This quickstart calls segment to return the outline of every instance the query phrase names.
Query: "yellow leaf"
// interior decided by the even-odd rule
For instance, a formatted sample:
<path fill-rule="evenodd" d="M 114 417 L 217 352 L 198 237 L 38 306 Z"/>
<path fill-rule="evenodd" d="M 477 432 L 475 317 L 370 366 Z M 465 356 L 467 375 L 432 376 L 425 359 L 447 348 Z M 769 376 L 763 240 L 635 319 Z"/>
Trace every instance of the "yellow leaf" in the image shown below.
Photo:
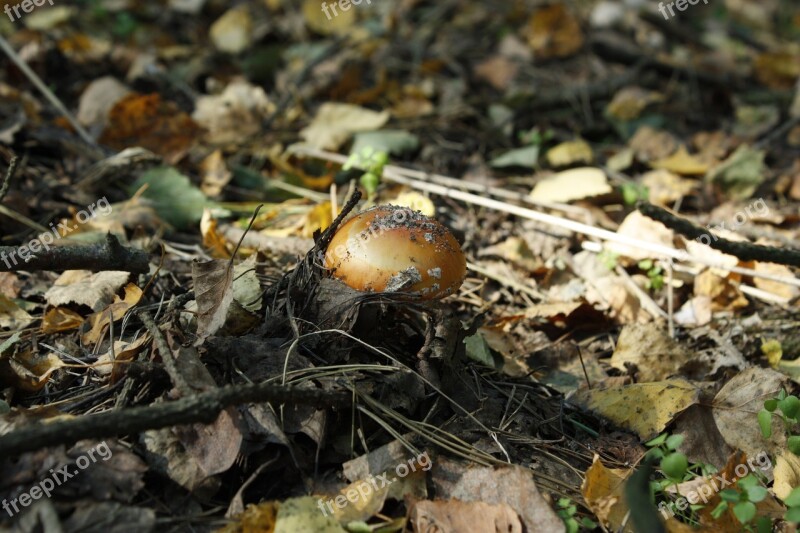
<path fill-rule="evenodd" d="M 602 389 L 591 389 L 578 391 L 573 398 L 573 402 L 585 409 L 590 410 L 608 419 L 620 427 L 635 432 L 643 440 L 649 440 L 656 436 L 679 414 L 690 406 L 698 402 L 699 389 L 688 381 L 681 379 L 675 379 L 657 382 L 619 386 Z"/>
<path fill-rule="evenodd" d="M 650 163 L 651 167 L 665 169 L 681 175 L 698 175 L 705 174 L 708 170 L 708 165 L 688 153 L 685 147 L 681 146 L 675 153 L 668 157 L 654 161 Z"/>

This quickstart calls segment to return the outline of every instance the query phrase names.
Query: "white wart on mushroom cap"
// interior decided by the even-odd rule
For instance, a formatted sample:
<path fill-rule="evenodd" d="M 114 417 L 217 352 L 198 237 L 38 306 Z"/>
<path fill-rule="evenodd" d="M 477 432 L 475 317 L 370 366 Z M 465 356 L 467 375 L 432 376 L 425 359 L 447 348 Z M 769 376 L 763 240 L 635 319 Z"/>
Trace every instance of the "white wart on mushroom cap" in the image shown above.
<path fill-rule="evenodd" d="M 356 290 L 367 292 L 405 292 L 424 299 L 441 298 L 455 292 L 460 286 L 466 274 L 466 259 L 458 243 L 449 230 L 436 221 L 406 207 L 385 205 L 374 207 L 352 217 L 340 227 L 331 240 L 325 258 L 325 267 L 332 271 L 332 275 Z"/>

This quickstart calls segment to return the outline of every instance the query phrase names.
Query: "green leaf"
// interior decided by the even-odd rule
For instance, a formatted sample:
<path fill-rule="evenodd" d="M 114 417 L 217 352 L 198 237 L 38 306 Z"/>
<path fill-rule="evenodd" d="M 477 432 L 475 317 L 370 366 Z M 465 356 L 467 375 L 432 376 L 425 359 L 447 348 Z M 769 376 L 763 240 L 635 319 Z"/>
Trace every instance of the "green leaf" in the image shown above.
<path fill-rule="evenodd" d="M 790 451 L 796 455 L 800 455 L 800 436 L 794 435 L 787 439 L 787 446 Z"/>
<path fill-rule="evenodd" d="M 665 442 L 668 437 L 668 433 L 662 433 L 662 434 L 655 438 L 645 443 L 645 446 L 649 447 L 658 446 L 659 446 Z"/>
<path fill-rule="evenodd" d="M 740 492 L 736 490 L 732 489 L 725 489 L 719 492 L 720 498 L 725 501 L 733 503 L 735 502 L 739 502 L 741 498 Z"/>
<path fill-rule="evenodd" d="M 646 458 L 661 459 L 665 456 L 665 454 L 663 450 L 659 448 L 653 448 L 647 451 L 645 455 Z"/>
<path fill-rule="evenodd" d="M 769 439 L 772 434 L 772 415 L 770 411 L 766 409 L 762 409 L 757 416 L 762 435 L 765 439 Z"/>
<path fill-rule="evenodd" d="M 747 488 L 747 495 L 750 502 L 756 503 L 761 502 L 767 496 L 768 492 L 766 488 L 760 485 Z"/>
<path fill-rule="evenodd" d="M 773 398 L 773 399 L 766 400 L 764 403 L 764 407 L 767 411 L 772 412 L 774 412 L 777 407 L 778 403 L 778 400 Z"/>
<path fill-rule="evenodd" d="M 740 523 L 745 524 L 749 523 L 756 515 L 756 507 L 754 503 L 747 501 L 749 502 L 741 502 L 733 506 L 733 512 L 736 517 Z"/>
<path fill-rule="evenodd" d="M 740 489 L 747 489 L 755 486 L 759 484 L 759 482 L 757 478 L 751 474 L 749 474 L 739 480 L 738 480 L 737 484 Z"/>
<path fill-rule="evenodd" d="M 793 395 L 791 395 L 778 402 L 778 408 L 789 418 L 795 418 L 800 410 L 800 399 Z"/>
<path fill-rule="evenodd" d="M 351 149 L 351 154 L 359 153 L 364 147 L 369 147 L 377 151 L 399 156 L 417 149 L 419 145 L 419 137 L 404 130 L 396 130 L 388 129 L 386 130 L 381 130 L 355 133 L 354 138 L 353 145 Z"/>
<path fill-rule="evenodd" d="M 666 439 L 666 447 L 670 450 L 676 450 L 682 443 L 684 439 L 684 435 L 673 435 Z"/>
<path fill-rule="evenodd" d="M 685 455 L 681 453 L 671 453 L 662 459 L 661 464 L 661 468 L 667 476 L 673 479 L 681 479 L 688 468 L 688 461 Z"/>
<path fill-rule="evenodd" d="M 494 358 L 486 341 L 479 333 L 474 334 L 474 335 L 467 337 L 463 340 L 466 348 L 466 355 L 471 359 L 492 368 L 496 367 Z"/>
<path fill-rule="evenodd" d="M 711 514 L 714 519 L 718 519 L 728 508 L 729 504 L 725 501 L 721 501 L 714 510 L 712 510 Z"/>
<path fill-rule="evenodd" d="M 490 165 L 494 168 L 515 167 L 530 168 L 534 168 L 538 162 L 540 147 L 537 145 L 532 145 L 509 151 L 497 157 L 490 161 Z"/>
<path fill-rule="evenodd" d="M 645 259 L 638 262 L 638 267 L 642 270 L 648 271 L 649 270 L 653 267 L 653 263 L 652 259 Z"/>
<path fill-rule="evenodd" d="M 791 507 L 787 512 L 784 517 L 785 520 L 791 522 L 800 523 L 800 507 Z"/>
<path fill-rule="evenodd" d="M 757 533 L 771 533 L 772 529 L 772 520 L 765 516 L 760 516 L 756 522 L 757 526 Z"/>
<path fill-rule="evenodd" d="M 788 496 L 784 500 L 784 504 L 788 507 L 800 507 L 800 486 L 792 490 Z"/>
<path fill-rule="evenodd" d="M 188 178 L 173 167 L 158 167 L 150 170 L 143 174 L 129 189 L 132 194 L 137 191 L 147 183 L 148 187 L 141 195 L 150 200 L 152 206 L 161 218 L 178 229 L 188 229 L 200 222 L 204 208 L 215 206 L 198 188 L 193 185 Z"/>

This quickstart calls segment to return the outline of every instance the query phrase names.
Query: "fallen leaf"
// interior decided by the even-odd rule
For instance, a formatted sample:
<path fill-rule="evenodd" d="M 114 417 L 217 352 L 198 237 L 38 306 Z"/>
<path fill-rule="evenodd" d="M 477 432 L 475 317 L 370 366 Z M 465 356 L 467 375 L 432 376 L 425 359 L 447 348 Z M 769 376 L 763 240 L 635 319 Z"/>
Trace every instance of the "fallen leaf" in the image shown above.
<path fill-rule="evenodd" d="M 669 336 L 664 329 L 654 322 L 642 324 L 630 324 L 625 326 L 620 333 L 614 352 L 608 364 L 625 372 L 628 364 L 633 364 L 638 368 L 637 377 L 639 382 L 651 382 L 665 379 L 677 373 L 682 366 L 690 362 L 694 354 Z"/>
<path fill-rule="evenodd" d="M 534 58 L 538 60 L 569 56 L 578 51 L 583 45 L 584 41 L 583 32 L 577 19 L 561 4 L 555 4 L 538 10 L 531 16 L 526 29 L 526 35 L 528 42 L 534 53 Z"/>
<path fill-rule="evenodd" d="M 197 338 L 194 345 L 199 347 L 207 337 L 217 332 L 225 323 L 228 311 L 234 298 L 232 287 L 233 275 L 233 269 L 230 261 L 218 259 L 204 262 L 192 261 L 192 276 L 197 304 Z"/>
<path fill-rule="evenodd" d="M 209 36 L 216 49 L 229 54 L 238 54 L 246 50 L 252 45 L 253 35 L 253 27 L 252 18 L 248 6 L 243 4 L 230 9 L 212 24 L 209 30 Z"/>
<path fill-rule="evenodd" d="M 560 172 L 537 183 L 530 195 L 532 199 L 544 202 L 560 202 L 564 203 L 575 200 L 582 199 L 609 193 L 613 190 L 608 183 L 606 175 L 601 169 L 593 167 L 581 167 Z"/>
<path fill-rule="evenodd" d="M 694 385 L 684 379 L 674 379 L 665 381 L 580 390 L 571 399 L 577 406 L 596 413 L 611 421 L 620 427 L 634 432 L 644 441 L 652 439 L 662 432 L 675 417 L 690 406 L 698 402 L 700 390 Z"/>
<path fill-rule="evenodd" d="M 599 456 L 595 454 L 592 464 L 586 472 L 581 489 L 583 498 L 589 508 L 606 527 L 613 531 L 619 531 L 625 522 L 629 509 L 624 497 L 624 489 L 626 480 L 631 474 L 633 470 L 612 469 L 605 467 L 600 460 Z M 633 533 L 633 527 L 628 521 L 622 531 L 626 533 Z"/>
<path fill-rule="evenodd" d="M 766 451 L 771 454 L 779 454 L 785 447 L 786 438 L 782 423 L 777 416 L 772 418 L 772 436 L 768 439 L 763 438 L 757 418 L 757 413 L 762 409 L 765 400 L 776 397 L 786 381 L 786 376 L 773 370 L 757 367 L 749 367 L 737 374 L 723 386 L 714 399 L 712 405 L 713 415 L 718 428 L 726 443 L 734 449 L 739 449 L 749 456 L 754 458 L 759 452 Z"/>
<path fill-rule="evenodd" d="M 591 164 L 593 160 L 593 153 L 590 145 L 582 139 L 564 142 L 557 145 L 547 151 L 546 156 L 549 164 L 553 167 L 560 167 L 571 166 L 580 163 L 587 164 Z"/>
<path fill-rule="evenodd" d="M 387 111 L 379 112 L 348 104 L 326 103 L 319 108 L 312 122 L 300 132 L 301 137 L 311 146 L 322 149 L 338 150 L 355 132 L 376 130 L 383 126 L 389 119 L 390 115 Z"/>
<path fill-rule="evenodd" d="M 663 169 L 682 175 L 700 175 L 705 174 L 708 170 L 708 165 L 697 158 L 688 153 L 685 146 L 681 145 L 675 153 L 668 157 L 649 162 L 652 168 Z"/>
<path fill-rule="evenodd" d="M 526 530 L 516 512 L 509 506 L 503 503 L 494 505 L 479 501 L 464 502 L 458 500 L 436 501 L 423 500 L 415 502 L 409 511 L 409 520 L 413 527 L 414 532 L 423 533 L 434 531 L 445 533 L 453 533 L 467 531 L 478 531 L 488 533 L 522 533 Z"/>

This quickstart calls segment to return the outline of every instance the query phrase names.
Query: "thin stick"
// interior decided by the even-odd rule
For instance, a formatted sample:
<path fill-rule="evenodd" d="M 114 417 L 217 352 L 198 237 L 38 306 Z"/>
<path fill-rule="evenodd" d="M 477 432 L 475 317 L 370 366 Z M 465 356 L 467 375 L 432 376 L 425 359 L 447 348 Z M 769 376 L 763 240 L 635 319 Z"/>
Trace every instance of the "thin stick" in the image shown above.
<path fill-rule="evenodd" d="M 45 97 L 67 120 L 83 140 L 91 146 L 97 147 L 97 143 L 69 112 L 64 105 L 50 90 L 38 76 L 27 64 L 13 49 L 7 41 L 0 34 L 0 48 L 9 58 L 26 76 L 31 82 Z"/>
<path fill-rule="evenodd" d="M 8 191 L 10 182 L 13 178 L 16 171 L 19 159 L 18 156 L 13 156 L 10 162 L 3 183 L 1 188 L 0 186 L 0 202 L 4 198 Z"/>

